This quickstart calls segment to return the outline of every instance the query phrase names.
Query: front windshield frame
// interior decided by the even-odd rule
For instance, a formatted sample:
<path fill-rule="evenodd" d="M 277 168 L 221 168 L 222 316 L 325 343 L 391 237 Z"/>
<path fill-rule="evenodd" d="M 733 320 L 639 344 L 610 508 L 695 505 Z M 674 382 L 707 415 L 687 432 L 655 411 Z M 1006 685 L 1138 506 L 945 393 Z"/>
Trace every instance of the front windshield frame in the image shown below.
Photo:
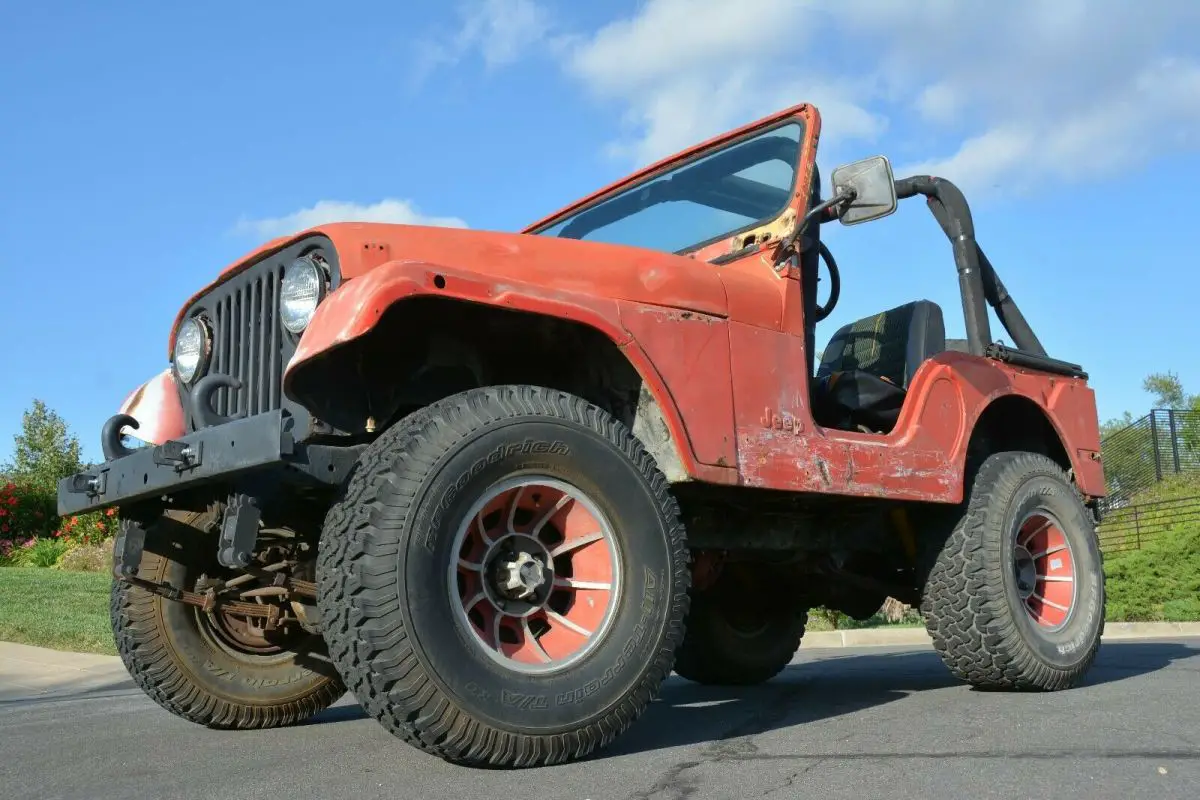
<path fill-rule="evenodd" d="M 765 147 L 772 146 L 770 140 L 763 138 L 775 131 L 794 126 L 796 131 L 794 142 L 790 133 L 783 145 L 791 158 L 774 159 L 769 155 L 747 166 L 751 166 L 776 160 L 787 161 L 791 169 L 791 182 L 787 189 L 761 184 L 766 188 L 781 195 L 779 206 L 766 215 L 673 251 L 636 244 L 623 245 L 683 255 L 698 251 L 772 223 L 786 213 L 798 196 L 798 186 L 806 174 L 803 165 L 808 143 L 810 122 L 805 115 L 795 114 L 784 117 L 698 152 L 678 161 L 668 162 L 631 184 L 620 186 L 582 206 L 552 218 L 528 230 L 529 234 L 546 236 L 550 230 L 563 230 L 624 198 L 631 197 L 640 191 L 653 190 L 653 184 L 669 175 L 672 181 L 703 160 L 718 165 L 723 155 L 753 140 L 762 139 Z M 591 230 L 628 218 L 658 204 L 649 203 L 607 222 L 597 223 Z M 726 173 L 726 177 L 740 177 L 735 173 L 747 167 L 740 167 Z M 578 237 L 562 237 L 585 241 L 604 241 L 582 239 Z M 704 205 L 715 210 L 722 210 L 718 206 Z"/>

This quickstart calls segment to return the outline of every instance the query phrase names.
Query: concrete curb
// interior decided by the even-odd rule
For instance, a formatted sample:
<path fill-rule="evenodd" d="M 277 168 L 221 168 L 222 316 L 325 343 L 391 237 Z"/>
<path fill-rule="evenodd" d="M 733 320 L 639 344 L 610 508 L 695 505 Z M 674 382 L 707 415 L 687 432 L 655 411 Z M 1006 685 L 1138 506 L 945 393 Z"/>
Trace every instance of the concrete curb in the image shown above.
<path fill-rule="evenodd" d="M 67 652 L 0 641 L 0 702 L 65 696 L 105 690 L 128 684 L 130 679 L 119 657 L 102 655 Z"/>
<path fill-rule="evenodd" d="M 801 647 L 812 648 L 930 645 L 931 640 L 923 627 L 897 628 L 856 629 L 833 631 L 811 631 L 804 634 Z M 1200 637 L 1200 622 L 1150 622 L 1144 623 L 1110 622 L 1105 624 L 1103 639 L 1107 641 L 1187 637 Z"/>

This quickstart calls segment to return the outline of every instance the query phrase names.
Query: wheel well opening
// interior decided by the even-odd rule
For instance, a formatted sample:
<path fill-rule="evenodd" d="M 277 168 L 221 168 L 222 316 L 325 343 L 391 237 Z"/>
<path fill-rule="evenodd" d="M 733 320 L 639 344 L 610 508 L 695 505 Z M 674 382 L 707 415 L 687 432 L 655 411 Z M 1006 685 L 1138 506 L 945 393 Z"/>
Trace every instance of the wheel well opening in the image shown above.
<path fill-rule="evenodd" d="M 579 322 L 441 297 L 423 297 L 402 301 L 389 308 L 369 334 L 323 354 L 300 367 L 292 379 L 291 394 L 316 416 L 338 430 L 358 437 L 376 435 L 409 413 L 456 393 L 483 386 L 510 384 L 536 385 L 573 393 L 604 409 L 633 429 L 668 475 L 682 469 L 658 407 L 635 368 L 617 345 L 601 331 Z"/>
<path fill-rule="evenodd" d="M 968 448 L 968 472 L 972 472 L 988 456 L 999 452 L 1020 451 L 1035 452 L 1049 457 L 1065 470 L 1070 470 L 1072 466 L 1070 458 L 1048 416 L 1034 401 L 1022 396 L 1012 395 L 998 398 L 986 408 L 975 425 Z"/>

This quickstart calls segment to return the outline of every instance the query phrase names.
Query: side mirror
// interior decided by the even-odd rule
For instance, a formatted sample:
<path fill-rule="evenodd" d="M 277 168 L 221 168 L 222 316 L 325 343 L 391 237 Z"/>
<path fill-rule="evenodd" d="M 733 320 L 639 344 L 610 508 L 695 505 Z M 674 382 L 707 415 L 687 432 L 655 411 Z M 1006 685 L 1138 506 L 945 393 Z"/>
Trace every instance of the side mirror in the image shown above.
<path fill-rule="evenodd" d="M 854 192 L 854 199 L 842 205 L 839 219 L 843 225 L 853 225 L 886 217 L 897 209 L 897 196 L 892 168 L 888 159 L 883 156 L 876 156 L 837 167 L 833 172 L 831 179 L 834 196 L 844 192 Z"/>

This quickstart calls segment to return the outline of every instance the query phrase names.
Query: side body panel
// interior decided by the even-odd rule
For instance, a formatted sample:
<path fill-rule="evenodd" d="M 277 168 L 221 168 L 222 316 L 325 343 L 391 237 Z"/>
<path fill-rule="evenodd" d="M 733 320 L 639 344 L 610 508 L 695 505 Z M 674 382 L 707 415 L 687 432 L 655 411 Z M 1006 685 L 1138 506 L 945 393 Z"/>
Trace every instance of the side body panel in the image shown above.
<path fill-rule="evenodd" d="M 1105 493 L 1093 391 L 1082 380 L 1043 375 L 956 352 L 945 352 L 927 361 L 915 375 L 896 427 L 888 436 L 824 429 L 814 424 L 808 392 L 803 339 L 732 323 L 730 328 L 740 480 L 745 486 L 934 502 L 958 502 L 962 497 L 967 446 L 977 421 L 991 403 L 1005 396 L 1021 396 L 1043 409 L 1066 447 L 1081 492 L 1098 497 Z"/>

